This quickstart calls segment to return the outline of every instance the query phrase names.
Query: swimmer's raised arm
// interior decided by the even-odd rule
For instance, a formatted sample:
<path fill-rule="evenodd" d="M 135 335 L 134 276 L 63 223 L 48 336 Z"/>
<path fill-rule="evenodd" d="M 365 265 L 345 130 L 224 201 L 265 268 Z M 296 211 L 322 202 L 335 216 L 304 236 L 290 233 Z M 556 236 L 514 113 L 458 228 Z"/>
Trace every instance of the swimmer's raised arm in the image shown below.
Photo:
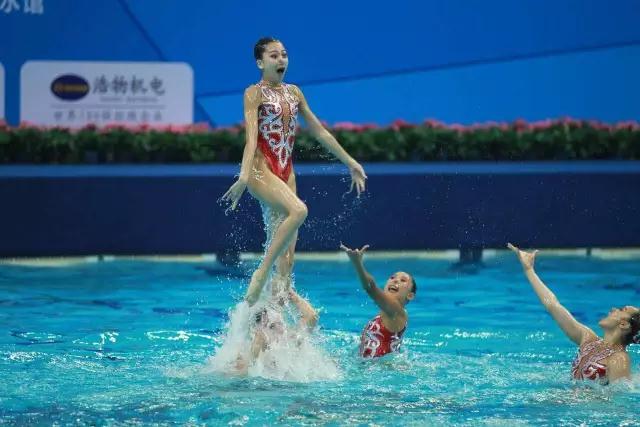
<path fill-rule="evenodd" d="M 395 299 L 384 293 L 377 285 L 372 275 L 365 269 L 363 259 L 364 254 L 370 245 L 366 245 L 359 249 L 351 249 L 342 244 L 340 247 L 346 253 L 354 266 L 361 282 L 362 287 L 383 312 L 390 317 L 394 318 L 399 315 L 405 315 L 405 311 L 401 304 Z"/>
<path fill-rule="evenodd" d="M 309 329 L 313 329 L 316 325 L 319 317 L 317 312 L 310 304 L 307 300 L 298 295 L 292 288 L 289 292 L 290 299 L 294 304 L 300 312 L 301 316 L 300 322 Z"/>
<path fill-rule="evenodd" d="M 517 256 L 523 268 L 525 275 L 530 283 L 539 299 L 566 335 L 575 343 L 579 345 L 587 338 L 595 337 L 596 335 L 591 329 L 577 321 L 569 311 L 565 307 L 561 305 L 554 293 L 549 289 L 539 277 L 534 270 L 535 257 L 538 251 L 528 252 L 521 250 L 508 242 L 507 247 L 513 251 Z"/>

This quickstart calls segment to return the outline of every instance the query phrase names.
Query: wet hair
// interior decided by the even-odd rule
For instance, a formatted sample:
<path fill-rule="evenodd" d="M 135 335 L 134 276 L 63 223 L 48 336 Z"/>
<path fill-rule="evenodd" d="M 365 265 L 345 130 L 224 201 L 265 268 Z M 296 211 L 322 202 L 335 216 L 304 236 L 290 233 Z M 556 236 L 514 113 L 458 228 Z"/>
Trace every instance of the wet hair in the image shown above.
<path fill-rule="evenodd" d="M 261 310 L 255 314 L 255 320 L 256 324 L 260 324 L 263 320 L 263 318 L 266 318 L 267 314 L 267 310 L 265 309 L 263 309 Z"/>
<path fill-rule="evenodd" d="M 265 326 L 272 328 L 276 324 L 283 324 L 283 318 L 276 312 L 267 308 L 264 308 L 254 314 L 254 318 L 256 327 L 259 327 L 260 325 Z M 268 312 L 271 311 L 271 314 Z"/>
<path fill-rule="evenodd" d="M 640 344 L 640 310 L 633 314 L 629 320 L 631 327 L 630 333 L 623 339 L 623 345 L 636 344 Z"/>
<path fill-rule="evenodd" d="M 256 60 L 260 60 L 266 50 L 266 46 L 270 43 L 276 42 L 280 41 L 272 37 L 263 37 L 257 41 L 254 47 L 254 56 Z"/>

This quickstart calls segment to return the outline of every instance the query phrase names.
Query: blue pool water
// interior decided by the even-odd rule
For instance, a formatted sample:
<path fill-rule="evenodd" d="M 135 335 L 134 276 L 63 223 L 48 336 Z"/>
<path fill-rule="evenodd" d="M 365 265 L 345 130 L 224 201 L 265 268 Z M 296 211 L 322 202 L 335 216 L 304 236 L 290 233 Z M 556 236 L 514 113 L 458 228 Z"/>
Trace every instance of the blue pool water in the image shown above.
<path fill-rule="evenodd" d="M 381 284 L 396 269 L 414 273 L 418 284 L 417 299 L 408 306 L 410 320 L 403 353 L 366 363 L 356 357 L 359 332 L 377 310 L 361 290 L 350 265 L 345 261 L 297 261 L 296 288 L 321 310 L 320 330 L 313 340 L 337 370 L 324 380 L 305 382 L 283 381 L 260 377 L 238 378 L 210 372 L 208 358 L 221 346 L 229 311 L 243 294 L 243 278 L 221 276 L 204 263 L 113 261 L 52 268 L 0 264 L 0 424 L 115 425 L 153 424 L 162 425 L 569 425 L 639 425 L 640 381 L 640 346 L 630 347 L 634 377 L 631 383 L 603 387 L 574 384 L 569 375 L 575 349 L 546 314 L 528 285 L 513 254 L 503 253 L 486 261 L 486 269 L 458 272 L 450 270 L 451 261 L 404 258 L 368 259 L 368 267 Z M 582 257 L 548 256 L 540 254 L 537 271 L 576 317 L 597 330 L 597 320 L 612 306 L 640 303 L 640 264 L 637 260 L 606 260 Z M 327 366 L 313 366 L 320 372 L 327 372 Z"/>

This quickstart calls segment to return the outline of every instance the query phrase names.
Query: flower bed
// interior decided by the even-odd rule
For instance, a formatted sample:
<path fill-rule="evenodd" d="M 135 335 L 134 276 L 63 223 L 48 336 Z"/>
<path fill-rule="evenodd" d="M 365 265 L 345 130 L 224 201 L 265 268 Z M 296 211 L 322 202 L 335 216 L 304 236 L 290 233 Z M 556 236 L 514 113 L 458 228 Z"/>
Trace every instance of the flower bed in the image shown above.
<path fill-rule="evenodd" d="M 488 123 L 465 126 L 455 124 L 447 125 L 434 120 L 427 120 L 420 124 L 412 124 L 399 119 L 385 128 L 372 124 L 337 123 L 329 128 L 345 149 L 361 162 L 405 161 L 584 160 L 640 160 L 640 125 L 636 122 L 623 122 L 612 124 L 566 118 L 530 123 L 520 120 L 510 123 Z M 0 163 L 72 164 L 91 163 L 195 163 L 240 162 L 244 146 L 244 126 L 211 129 L 203 124 L 157 128 L 147 126 L 129 127 L 112 125 L 99 128 L 91 126 L 81 129 L 46 128 L 24 124 L 19 127 L 10 127 L 0 122 Z M 298 131 L 295 154 L 297 161 L 317 162 L 329 160 L 330 156 L 323 150 L 305 128 Z"/>

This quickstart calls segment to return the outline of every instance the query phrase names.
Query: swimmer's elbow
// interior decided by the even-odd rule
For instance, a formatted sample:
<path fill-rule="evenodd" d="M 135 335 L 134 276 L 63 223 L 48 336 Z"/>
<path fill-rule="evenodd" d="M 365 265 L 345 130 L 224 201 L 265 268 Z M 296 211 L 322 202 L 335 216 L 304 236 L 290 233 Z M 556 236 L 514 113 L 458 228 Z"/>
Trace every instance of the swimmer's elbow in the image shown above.
<path fill-rule="evenodd" d="M 331 133 L 319 122 L 313 123 L 309 122 L 309 129 L 314 138 L 319 141 L 322 146 L 329 147 L 336 140 Z"/>

